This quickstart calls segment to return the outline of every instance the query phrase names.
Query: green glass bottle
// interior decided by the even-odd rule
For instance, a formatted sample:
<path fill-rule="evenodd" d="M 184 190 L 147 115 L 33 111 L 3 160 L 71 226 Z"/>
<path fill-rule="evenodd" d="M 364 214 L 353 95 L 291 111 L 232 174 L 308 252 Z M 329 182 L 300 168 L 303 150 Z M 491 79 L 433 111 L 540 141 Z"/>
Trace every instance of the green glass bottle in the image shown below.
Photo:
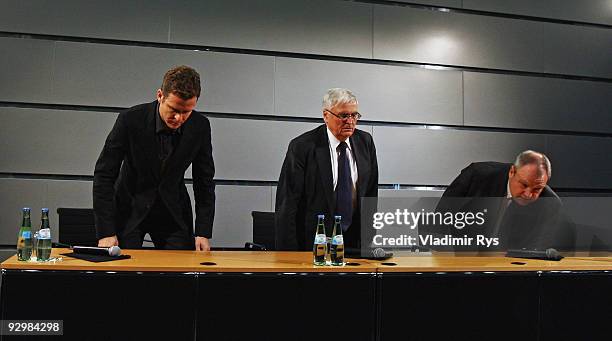
<path fill-rule="evenodd" d="M 343 233 L 341 225 L 341 216 L 335 216 L 335 221 L 332 233 L 332 238 L 330 251 L 331 257 L 331 265 L 336 266 L 340 266 L 344 265 L 344 248 Z"/>
<path fill-rule="evenodd" d="M 40 228 L 38 232 L 38 237 L 37 241 L 36 250 L 37 261 L 48 261 L 50 258 L 52 245 L 51 247 L 51 234 L 49 220 L 49 208 L 43 208 L 41 215 L 41 223 Z"/>
<path fill-rule="evenodd" d="M 318 221 L 315 234 L 313 249 L 313 261 L 314 265 L 326 265 L 327 241 L 325 230 L 324 219 L 324 215 L 318 215 Z"/>
<path fill-rule="evenodd" d="M 31 218 L 31 209 L 25 206 L 22 210 L 22 223 L 19 231 L 17 245 L 17 257 L 19 261 L 29 261 L 31 257 L 32 253 L 32 241 Z"/>

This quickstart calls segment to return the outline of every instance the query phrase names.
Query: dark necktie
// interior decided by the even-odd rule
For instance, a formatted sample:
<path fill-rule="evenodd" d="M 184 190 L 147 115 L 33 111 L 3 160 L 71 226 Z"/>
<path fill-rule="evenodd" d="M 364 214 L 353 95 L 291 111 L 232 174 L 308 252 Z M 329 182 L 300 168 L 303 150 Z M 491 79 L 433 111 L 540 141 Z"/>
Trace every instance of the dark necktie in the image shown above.
<path fill-rule="evenodd" d="M 351 171 L 348 157 L 347 156 L 347 150 L 348 146 L 346 142 L 342 142 L 337 146 L 338 158 L 338 176 L 336 190 L 336 215 L 340 215 L 342 217 L 341 224 L 343 231 L 346 231 L 352 222 L 353 209 L 352 200 L 352 188 Z"/>

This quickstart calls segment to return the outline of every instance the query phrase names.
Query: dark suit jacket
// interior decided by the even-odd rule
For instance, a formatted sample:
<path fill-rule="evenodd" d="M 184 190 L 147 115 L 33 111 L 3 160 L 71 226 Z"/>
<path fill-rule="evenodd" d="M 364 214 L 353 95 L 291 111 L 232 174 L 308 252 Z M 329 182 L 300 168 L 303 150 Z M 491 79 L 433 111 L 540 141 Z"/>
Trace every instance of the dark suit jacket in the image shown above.
<path fill-rule="evenodd" d="M 301 135 L 291 141 L 282 168 L 276 194 L 275 232 L 276 248 L 280 250 L 312 250 L 315 230 L 318 214 L 325 214 L 326 228 L 329 235 L 332 225 L 335 208 L 335 195 L 333 185 L 333 178 L 326 124 L 317 128 Z M 371 135 L 366 132 L 356 129 L 349 140 L 355 159 L 358 171 L 357 192 L 357 199 L 358 205 L 363 197 L 377 197 L 378 189 L 378 169 L 375 145 Z M 359 226 L 359 215 L 353 217 L 353 222 L 347 233 L 352 232 L 349 239 L 345 234 L 346 244 L 358 245 L 355 240 L 347 240 L 353 238 L 357 238 L 360 234 L 354 226 Z"/>
<path fill-rule="evenodd" d="M 509 171 L 512 164 L 508 163 L 490 162 L 479 162 L 471 164 L 462 170 L 460 175 L 451 183 L 444 193 L 442 197 L 502 197 L 506 196 Z M 559 199 L 552 189 L 547 185 L 539 197 L 547 197 Z"/>
<path fill-rule="evenodd" d="M 194 110 L 182 127 L 182 135 L 179 142 L 167 160 L 162 172 L 158 154 L 159 143 L 155 131 L 155 121 L 157 113 L 156 102 L 138 105 L 120 113 L 107 139 L 95 166 L 93 190 L 93 200 L 97 238 L 103 238 L 132 230 L 145 218 L 158 196 L 165 204 L 179 226 L 189 230 L 193 229 L 193 218 L 190 199 L 184 183 L 184 174 L 188 167 L 192 164 L 193 183 L 196 211 L 195 235 L 211 238 L 215 204 L 214 181 L 214 166 L 212 154 L 210 123 L 206 117 Z"/>
<path fill-rule="evenodd" d="M 460 175 L 451 183 L 444 193 L 438 205 L 437 211 L 452 211 L 475 212 L 487 209 L 487 225 L 481 230 L 477 227 L 467 227 L 462 230 L 450 229 L 451 234 L 461 236 L 466 235 L 471 236 L 475 234 L 491 234 L 499 237 L 502 244 L 498 249 L 515 249 L 519 248 L 534 249 L 544 249 L 552 247 L 565 250 L 573 248 L 574 238 L 573 226 L 563 214 L 561 201 L 557 195 L 550 187 L 546 186 L 536 201 L 526 206 L 521 206 L 512 202 L 506 209 L 500 211 L 501 204 L 506 195 L 509 171 L 512 164 L 493 162 L 480 162 L 471 164 L 461 171 Z M 501 217 L 496 216 L 498 212 L 503 212 Z M 464 200 L 449 198 L 466 198 Z"/>

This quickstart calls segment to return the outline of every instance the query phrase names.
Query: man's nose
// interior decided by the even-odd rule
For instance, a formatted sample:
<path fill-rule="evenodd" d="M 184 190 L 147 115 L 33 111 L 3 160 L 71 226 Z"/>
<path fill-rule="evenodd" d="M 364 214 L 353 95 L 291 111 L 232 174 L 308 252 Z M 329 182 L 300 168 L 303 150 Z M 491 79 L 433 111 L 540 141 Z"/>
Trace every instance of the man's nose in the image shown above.
<path fill-rule="evenodd" d="M 533 198 L 534 194 L 532 191 L 531 191 L 528 190 L 523 192 L 523 196 L 525 199 L 529 199 Z"/>

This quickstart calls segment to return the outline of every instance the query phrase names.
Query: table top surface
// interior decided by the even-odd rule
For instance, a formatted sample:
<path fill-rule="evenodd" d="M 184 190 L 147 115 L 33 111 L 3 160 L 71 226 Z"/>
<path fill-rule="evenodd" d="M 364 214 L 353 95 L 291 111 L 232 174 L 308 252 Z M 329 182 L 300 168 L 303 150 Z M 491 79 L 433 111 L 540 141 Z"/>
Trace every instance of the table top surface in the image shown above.
<path fill-rule="evenodd" d="M 179 272 L 337 272 L 366 273 L 375 272 L 481 272 L 546 271 L 612 271 L 612 257 L 608 254 L 600 256 L 581 256 L 567 257 L 559 261 L 554 261 L 508 258 L 500 254 L 478 256 L 467 254 L 450 254 L 446 253 L 404 256 L 399 256 L 383 261 L 356 259 L 347 259 L 348 262 L 356 265 L 334 266 L 313 266 L 311 252 L 238 251 L 214 251 L 208 252 L 161 250 L 122 250 L 124 254 L 130 255 L 131 259 L 126 259 L 96 263 L 60 255 L 71 251 L 67 249 L 53 249 L 52 257 L 61 257 L 61 260 L 46 262 L 23 262 L 12 256 L 1 264 L 1 269 L 34 270 L 122 271 Z"/>
<path fill-rule="evenodd" d="M 566 257 L 559 261 L 515 258 L 506 257 L 502 254 L 477 255 L 463 254 L 448 254 L 442 253 L 428 256 L 396 257 L 382 262 L 374 262 L 378 267 L 376 272 L 493 272 L 538 271 L 601 271 L 612 270 L 612 257 L 606 256 L 593 257 L 589 256 L 580 256 Z"/>
<path fill-rule="evenodd" d="M 130 255 L 131 259 L 125 259 L 96 263 L 60 255 L 71 250 L 59 248 L 52 251 L 52 257 L 61 257 L 61 260 L 53 262 L 28 262 L 18 261 L 15 255 L 0 264 L 3 269 L 50 270 L 118 271 L 148 271 L 171 272 L 376 272 L 376 266 L 364 260 L 357 260 L 351 261 L 359 264 L 351 266 L 316 266 L 312 264 L 313 260 L 312 252 L 279 252 L 257 251 L 218 251 L 204 252 L 173 250 L 122 250 L 122 254 Z M 200 263 L 209 263 L 206 266 Z"/>

